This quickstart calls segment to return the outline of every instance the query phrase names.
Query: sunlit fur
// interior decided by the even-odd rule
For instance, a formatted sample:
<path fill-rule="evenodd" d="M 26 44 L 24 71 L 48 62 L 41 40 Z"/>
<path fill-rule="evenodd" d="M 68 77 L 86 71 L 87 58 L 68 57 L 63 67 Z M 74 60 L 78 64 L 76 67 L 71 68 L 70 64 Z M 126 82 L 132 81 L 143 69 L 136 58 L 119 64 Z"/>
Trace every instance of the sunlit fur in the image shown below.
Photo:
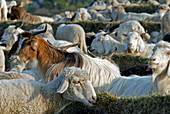
<path fill-rule="evenodd" d="M 20 56 L 18 57 L 20 62 L 18 64 L 22 63 L 26 63 L 29 61 L 34 59 L 34 60 L 38 61 L 38 65 L 37 66 L 33 66 L 33 65 L 30 67 L 37 69 L 40 74 L 42 74 L 42 75 L 47 83 L 52 80 L 56 78 L 64 69 L 64 68 L 72 66 L 79 67 L 86 70 L 90 75 L 90 80 L 95 88 L 100 91 L 106 91 L 109 84 L 115 77 L 120 76 L 120 72 L 118 67 L 116 66 L 118 65 L 113 64 L 106 60 L 104 60 L 97 58 L 92 58 L 82 53 L 69 53 L 58 49 L 52 46 L 41 37 L 39 36 L 33 36 L 28 37 L 30 33 L 29 32 L 25 32 L 19 35 L 19 39 L 14 45 L 9 54 L 9 57 Z M 18 54 L 16 54 L 16 49 L 17 51 L 19 40 L 25 38 L 25 40 L 22 45 L 22 47 Z M 35 51 L 34 52 L 31 48 L 30 42 L 37 45 L 33 47 Z"/>
<path fill-rule="evenodd" d="M 150 67 L 153 71 L 152 78 L 152 82 L 154 82 L 154 92 L 158 94 L 165 95 L 170 95 L 170 49 L 166 48 L 157 48 L 154 52 L 149 61 L 149 65 Z"/>
<path fill-rule="evenodd" d="M 6 114 L 14 113 L 21 114 L 52 114 L 57 114 L 73 101 L 78 101 L 83 103 L 86 105 L 91 106 L 96 100 L 96 94 L 92 85 L 90 81 L 89 82 L 89 77 L 88 73 L 84 70 L 83 70 L 79 68 L 71 67 L 64 70 L 59 77 L 47 84 L 41 82 L 35 81 L 28 79 L 20 79 L 4 80 L 0 80 L 0 102 L 0 109 L 1 113 Z"/>

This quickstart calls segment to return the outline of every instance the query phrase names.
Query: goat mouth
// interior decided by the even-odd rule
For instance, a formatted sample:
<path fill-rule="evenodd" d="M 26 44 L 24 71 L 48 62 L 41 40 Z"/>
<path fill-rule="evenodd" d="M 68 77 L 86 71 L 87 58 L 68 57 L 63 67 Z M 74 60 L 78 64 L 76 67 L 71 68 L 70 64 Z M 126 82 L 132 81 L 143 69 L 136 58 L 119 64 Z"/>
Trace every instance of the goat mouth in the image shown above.
<path fill-rule="evenodd" d="M 159 65 L 159 63 L 154 63 L 150 62 L 150 66 L 157 65 Z"/>

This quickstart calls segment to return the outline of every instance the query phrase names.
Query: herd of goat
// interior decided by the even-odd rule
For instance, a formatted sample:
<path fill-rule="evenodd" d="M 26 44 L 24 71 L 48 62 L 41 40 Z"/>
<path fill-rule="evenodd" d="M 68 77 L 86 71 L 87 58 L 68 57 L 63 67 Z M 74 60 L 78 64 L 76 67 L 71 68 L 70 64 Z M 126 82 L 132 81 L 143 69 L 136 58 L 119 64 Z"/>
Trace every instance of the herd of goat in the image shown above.
<path fill-rule="evenodd" d="M 126 12 L 125 11 L 122 5 L 130 5 L 130 2 L 120 3 L 115 0 L 110 1 L 111 6 L 104 4 L 103 0 L 98 0 L 86 8 L 81 8 L 71 16 L 63 18 L 56 14 L 55 19 L 32 15 L 28 13 L 14 1 L 8 4 L 7 11 L 7 17 L 2 20 L 7 21 L 8 16 L 12 20 L 23 20 L 32 23 L 78 21 L 85 21 L 89 20 L 100 21 L 121 21 L 120 25 L 113 26 L 105 30 L 101 30 L 97 33 L 91 32 L 85 33 L 84 28 L 77 24 L 67 24 L 61 23 L 55 33 L 51 24 L 45 23 L 41 24 L 39 27 L 28 31 L 21 29 L 23 22 L 20 26 L 13 25 L 9 25 L 4 31 L 0 41 L 0 111 L 6 114 L 13 112 L 14 113 L 58 113 L 73 101 L 78 101 L 90 106 L 97 101 L 96 92 L 108 92 L 118 96 L 119 97 L 129 97 L 138 96 L 142 97 L 156 95 L 162 95 L 160 96 L 170 95 L 170 12 L 169 3 L 165 4 L 160 4 L 156 13 L 152 14 L 140 13 L 142 14 Z M 133 55 L 148 58 L 148 65 L 143 67 L 133 67 L 123 72 L 120 71 L 119 66 L 112 60 L 112 56 L 116 53 L 121 53 L 125 55 L 130 52 Z M 149 34 L 140 23 L 139 20 L 146 21 L 153 21 L 160 22 L 161 30 L 154 31 Z M 5 69 L 5 59 L 11 62 L 9 71 Z M 9 51 L 8 58 L 5 58 L 4 50 Z M 96 11 L 97 8 L 100 8 L 104 11 Z M 155 3 L 154 0 L 149 0 L 150 2 Z M 1 5 L 2 3 L 6 0 L 1 0 Z M 65 13 L 70 15 L 70 12 Z M 57 16 L 61 18 L 57 19 L 56 20 Z M 108 9 L 104 8 L 105 5 Z"/>

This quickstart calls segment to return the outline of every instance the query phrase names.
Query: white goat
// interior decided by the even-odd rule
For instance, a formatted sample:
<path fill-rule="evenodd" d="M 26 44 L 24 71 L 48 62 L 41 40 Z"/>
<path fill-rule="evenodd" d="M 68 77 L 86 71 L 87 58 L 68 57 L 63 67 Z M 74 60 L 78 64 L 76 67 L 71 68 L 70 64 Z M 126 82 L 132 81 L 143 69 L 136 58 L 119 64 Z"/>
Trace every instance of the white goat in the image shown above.
<path fill-rule="evenodd" d="M 76 24 L 72 24 L 64 25 L 66 24 L 61 24 L 57 29 L 56 33 L 56 37 L 54 37 L 58 40 L 64 40 L 69 41 L 73 43 L 80 43 L 79 45 L 80 49 L 81 49 L 86 53 L 87 53 L 87 49 L 85 37 L 85 32 L 84 30 L 80 25 Z"/>
<path fill-rule="evenodd" d="M 111 10 L 112 12 L 111 17 L 113 21 L 119 21 L 126 22 L 124 21 L 134 20 L 143 21 L 147 19 L 148 17 L 153 16 L 152 14 L 144 13 L 136 13 L 128 12 L 127 14 L 123 6 L 114 6 L 114 8 L 113 6 Z"/>
<path fill-rule="evenodd" d="M 47 84 L 27 79 L 22 79 L 4 80 L 0 80 L 0 94 L 1 92 L 0 99 L 0 107 L 1 113 L 8 114 L 13 112 L 14 113 L 40 113 L 38 114 L 47 113 L 58 113 L 62 110 L 73 101 L 78 101 L 83 103 L 86 105 L 91 106 L 96 100 L 96 94 L 93 87 L 91 83 L 87 77 L 89 77 L 87 72 L 86 71 L 79 68 L 71 67 L 66 69 L 61 73 L 59 77 Z"/>
<path fill-rule="evenodd" d="M 134 20 L 131 20 L 120 24 L 118 28 L 115 30 L 116 32 L 110 36 L 112 37 L 118 41 L 122 43 L 126 43 L 127 36 L 124 35 L 126 35 L 130 32 L 135 32 L 139 33 L 142 37 L 142 38 L 146 40 L 149 39 L 150 39 L 150 35 L 147 33 L 146 33 L 144 28 L 138 21 Z"/>
<path fill-rule="evenodd" d="M 120 97 L 132 97 L 137 95 L 140 96 L 152 95 L 153 82 L 152 84 L 151 80 L 151 76 L 143 76 L 141 77 L 136 75 L 132 75 L 128 77 L 123 76 L 117 77 L 116 77 L 109 86 L 108 92 L 114 94 L 115 94 Z"/>
<path fill-rule="evenodd" d="M 153 47 L 154 49 L 155 44 L 148 44 L 142 40 L 141 36 L 136 32 L 129 32 L 127 36 L 127 40 L 125 48 L 125 50 L 129 52 L 130 53 L 137 55 L 146 56 L 144 57 L 150 58 L 153 52 Z"/>
<path fill-rule="evenodd" d="M 157 21 L 155 22 L 159 21 L 158 16 L 158 14 L 156 13 L 151 14 L 145 13 L 140 13 L 126 12 L 123 6 L 115 6 L 111 8 L 110 11 L 112 13 L 111 16 L 112 20 L 115 21 L 119 21 L 123 22 L 131 20 L 144 21 Z"/>
<path fill-rule="evenodd" d="M 7 5 L 5 0 L 1 0 L 0 3 L 0 20 L 7 21 L 7 16 L 8 10 Z M 3 16 L 3 17 L 2 18 L 2 16 Z"/>
<path fill-rule="evenodd" d="M 91 45 L 90 48 L 91 51 L 96 52 L 103 55 L 106 55 L 113 52 L 116 48 L 117 46 L 117 51 L 115 52 L 119 53 L 124 52 L 125 46 L 125 44 L 123 43 L 121 43 L 111 37 L 112 36 L 106 35 L 100 35 L 98 38 L 98 36 L 93 40 Z"/>
<path fill-rule="evenodd" d="M 149 66 L 152 70 L 153 71 L 152 78 L 152 82 L 154 82 L 154 86 L 153 89 L 154 93 L 164 95 L 170 95 L 170 82 L 169 84 L 170 80 L 170 49 L 166 48 L 160 48 L 155 51 L 154 52 L 150 59 L 148 65 L 149 63 Z"/>
<path fill-rule="evenodd" d="M 75 21 L 84 21 L 91 20 L 91 16 L 88 12 L 87 9 L 83 8 L 81 8 L 77 10 L 75 17 Z"/>
<path fill-rule="evenodd" d="M 0 46 L 2 44 L 6 44 L 6 49 L 4 50 L 8 50 L 7 51 L 11 49 L 13 44 L 16 43 L 14 42 L 18 40 L 18 36 L 16 36 L 20 33 L 24 32 L 25 31 L 20 28 L 22 26 L 9 25 L 11 26 L 7 26 L 9 27 L 5 29 L 0 41 Z"/>
<path fill-rule="evenodd" d="M 120 97 L 130 97 L 138 95 L 139 96 L 145 96 L 150 95 L 150 96 L 154 94 L 159 95 L 170 95 L 170 83 L 169 85 L 170 79 L 170 62 L 169 64 L 170 58 L 170 49 L 160 48 L 156 50 L 151 57 L 148 63 L 150 68 L 152 68 L 153 72 L 152 76 L 146 76 L 140 77 L 135 75 L 128 77 L 120 76 L 122 77 L 116 77 L 112 82 L 109 87 L 108 92 L 115 94 Z"/>

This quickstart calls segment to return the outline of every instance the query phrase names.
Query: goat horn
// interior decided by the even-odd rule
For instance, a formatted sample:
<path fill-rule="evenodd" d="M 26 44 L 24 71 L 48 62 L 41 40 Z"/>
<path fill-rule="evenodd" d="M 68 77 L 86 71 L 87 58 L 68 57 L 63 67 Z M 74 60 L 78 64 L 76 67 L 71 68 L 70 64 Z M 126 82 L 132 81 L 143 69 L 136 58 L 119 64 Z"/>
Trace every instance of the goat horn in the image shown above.
<path fill-rule="evenodd" d="M 98 57 L 96 55 L 92 53 L 88 50 L 87 50 L 89 55 L 95 58 Z"/>
<path fill-rule="evenodd" d="M 40 30 L 38 30 L 36 31 L 31 33 L 31 36 L 34 36 L 38 34 L 46 32 L 47 28 L 47 23 L 44 28 Z"/>
<path fill-rule="evenodd" d="M 74 47 L 79 45 L 79 43 L 75 43 L 77 44 L 73 44 L 65 46 L 59 47 L 61 50 L 65 50 L 71 47 Z"/>
<path fill-rule="evenodd" d="M 0 42 L 0 46 L 6 47 L 8 45 L 6 43 Z"/>
<path fill-rule="evenodd" d="M 116 33 L 116 30 L 114 30 L 114 31 L 106 33 L 107 34 L 103 34 L 104 36 L 109 35 Z"/>
<path fill-rule="evenodd" d="M 21 24 L 15 27 L 15 29 L 20 28 L 24 25 L 23 21 Z"/>

